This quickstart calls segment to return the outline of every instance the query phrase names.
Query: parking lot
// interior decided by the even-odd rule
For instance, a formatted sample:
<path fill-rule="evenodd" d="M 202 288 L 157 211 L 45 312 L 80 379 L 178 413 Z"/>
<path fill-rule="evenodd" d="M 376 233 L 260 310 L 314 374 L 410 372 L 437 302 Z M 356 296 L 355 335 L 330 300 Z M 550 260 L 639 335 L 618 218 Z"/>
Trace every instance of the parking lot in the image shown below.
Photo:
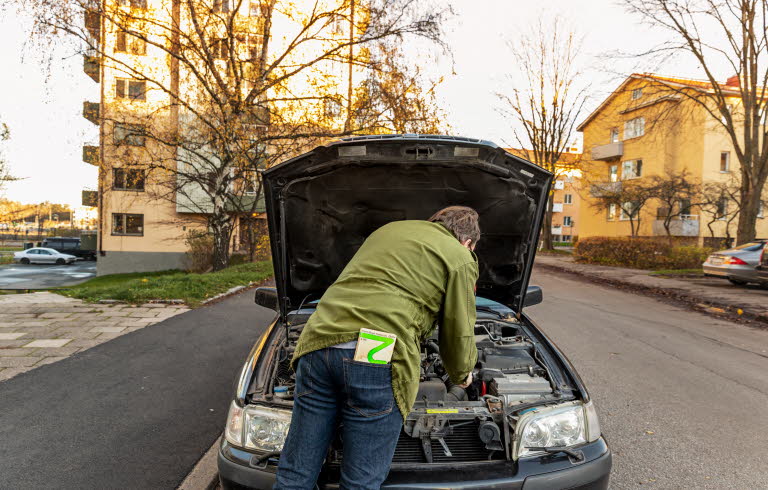
<path fill-rule="evenodd" d="M 0 266 L 0 289 L 44 289 L 71 286 L 96 276 L 96 261 L 78 261 L 70 265 L 26 264 L 12 264 Z"/>

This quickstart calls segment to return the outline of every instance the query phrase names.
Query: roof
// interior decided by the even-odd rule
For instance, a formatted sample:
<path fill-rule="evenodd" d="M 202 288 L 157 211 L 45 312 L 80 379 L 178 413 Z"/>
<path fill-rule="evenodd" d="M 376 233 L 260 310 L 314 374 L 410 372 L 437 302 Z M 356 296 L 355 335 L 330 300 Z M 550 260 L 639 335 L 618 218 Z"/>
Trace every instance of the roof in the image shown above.
<path fill-rule="evenodd" d="M 582 131 L 585 126 L 594 119 L 613 98 L 624 91 L 627 85 L 634 80 L 645 80 L 678 89 L 689 88 L 708 92 L 712 92 L 712 85 L 709 81 L 666 76 L 650 73 L 634 73 L 628 77 L 605 99 L 601 103 L 577 128 L 577 131 Z M 731 85 L 735 77 L 730 77 L 727 82 L 723 84 L 719 84 L 719 89 L 729 96 L 736 97 L 741 97 L 741 92 L 738 85 Z"/>
<path fill-rule="evenodd" d="M 579 162 L 582 157 L 582 153 L 565 152 L 562 152 L 558 161 L 558 165 L 568 166 L 569 165 L 573 165 Z M 505 151 L 512 154 L 531 161 L 533 163 L 537 163 L 530 160 L 533 156 L 533 150 L 516 148 L 504 148 Z"/>

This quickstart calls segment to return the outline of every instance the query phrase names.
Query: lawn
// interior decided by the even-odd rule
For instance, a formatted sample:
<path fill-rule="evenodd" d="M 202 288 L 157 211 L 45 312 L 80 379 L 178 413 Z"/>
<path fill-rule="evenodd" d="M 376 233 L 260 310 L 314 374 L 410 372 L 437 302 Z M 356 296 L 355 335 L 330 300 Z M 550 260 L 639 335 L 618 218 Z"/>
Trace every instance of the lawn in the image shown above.
<path fill-rule="evenodd" d="M 100 300 L 115 300 L 137 304 L 153 300 L 164 300 L 179 299 L 191 306 L 197 306 L 207 299 L 222 293 L 236 286 L 247 285 L 253 282 L 259 282 L 273 275 L 272 266 L 270 261 L 234 265 L 219 272 L 201 273 L 189 273 L 177 270 L 146 273 L 117 274 L 97 277 L 81 284 L 57 291 L 59 294 L 92 302 Z"/>

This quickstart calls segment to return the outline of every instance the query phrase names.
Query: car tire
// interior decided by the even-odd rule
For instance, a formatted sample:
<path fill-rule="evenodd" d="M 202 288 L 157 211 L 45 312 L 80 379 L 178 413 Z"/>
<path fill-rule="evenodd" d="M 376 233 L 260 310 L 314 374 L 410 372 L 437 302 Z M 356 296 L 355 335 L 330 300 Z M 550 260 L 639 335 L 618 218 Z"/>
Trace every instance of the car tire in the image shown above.
<path fill-rule="evenodd" d="M 30 260 L 29 259 L 25 257 L 20 260 L 20 263 L 26 265 L 30 264 Z"/>
<path fill-rule="evenodd" d="M 56 260 L 56 265 L 63 265 L 67 262 L 65 260 L 60 258 Z"/>
<path fill-rule="evenodd" d="M 728 281 L 735 285 L 739 286 L 743 286 L 747 284 L 747 281 L 740 280 L 731 278 L 728 278 Z"/>

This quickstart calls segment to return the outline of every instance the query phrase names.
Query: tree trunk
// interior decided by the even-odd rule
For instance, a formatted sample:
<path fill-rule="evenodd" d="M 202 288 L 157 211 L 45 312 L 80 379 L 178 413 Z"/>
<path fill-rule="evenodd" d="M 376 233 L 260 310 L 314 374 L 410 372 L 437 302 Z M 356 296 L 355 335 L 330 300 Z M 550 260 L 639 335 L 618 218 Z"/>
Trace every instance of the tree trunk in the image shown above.
<path fill-rule="evenodd" d="M 736 245 L 742 244 L 754 240 L 756 233 L 757 216 L 760 204 L 760 194 L 754 186 L 750 189 L 746 189 L 742 186 L 741 198 L 742 200 L 742 205 L 739 213 L 737 225 Z"/>
<path fill-rule="evenodd" d="M 232 231 L 232 225 L 229 220 L 229 217 L 224 214 L 222 216 L 223 207 L 215 206 L 214 211 L 209 217 L 209 225 L 213 238 L 213 270 L 218 271 L 228 267 L 230 257 L 229 248 Z"/>
<path fill-rule="evenodd" d="M 550 195 L 550 198 L 548 199 L 547 206 L 544 219 L 544 224 L 542 236 L 542 250 L 549 251 L 554 250 L 552 234 L 553 202 L 553 195 Z"/>

